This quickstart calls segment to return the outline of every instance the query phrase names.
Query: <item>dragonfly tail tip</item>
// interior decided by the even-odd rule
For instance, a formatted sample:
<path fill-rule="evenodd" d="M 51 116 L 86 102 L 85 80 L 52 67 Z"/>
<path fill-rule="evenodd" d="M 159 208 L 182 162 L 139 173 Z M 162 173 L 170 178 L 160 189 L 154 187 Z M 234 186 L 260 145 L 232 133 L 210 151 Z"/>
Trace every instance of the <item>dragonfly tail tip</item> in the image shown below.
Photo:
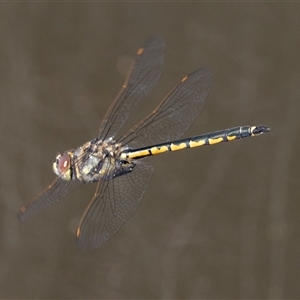
<path fill-rule="evenodd" d="M 264 126 L 265 125 L 261 125 L 259 126 L 255 126 L 254 130 L 252 132 L 254 135 L 258 135 L 266 133 L 270 131 L 270 127 Z"/>

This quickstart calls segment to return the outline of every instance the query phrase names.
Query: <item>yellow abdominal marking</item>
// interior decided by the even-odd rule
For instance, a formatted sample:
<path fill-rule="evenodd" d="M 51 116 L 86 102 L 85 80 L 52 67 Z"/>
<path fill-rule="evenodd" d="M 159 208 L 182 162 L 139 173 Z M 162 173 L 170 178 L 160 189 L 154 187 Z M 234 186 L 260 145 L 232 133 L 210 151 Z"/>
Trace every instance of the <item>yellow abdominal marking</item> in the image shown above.
<path fill-rule="evenodd" d="M 145 150 L 137 152 L 139 153 L 139 156 L 145 156 L 149 155 L 149 151 L 148 150 Z"/>
<path fill-rule="evenodd" d="M 120 158 L 125 160 L 128 159 L 134 159 L 142 157 L 148 156 L 150 155 L 149 150 L 143 150 L 141 151 L 137 151 L 130 153 L 132 152 L 126 153 L 122 153 L 120 156 Z"/>
<path fill-rule="evenodd" d="M 78 226 L 76 233 L 76 237 L 79 237 L 81 233 L 81 231 L 79 227 Z"/>
<path fill-rule="evenodd" d="M 221 136 L 220 138 L 208 139 L 209 144 L 211 145 L 219 143 L 223 141 L 223 139 Z"/>
<path fill-rule="evenodd" d="M 191 149 L 192 148 L 202 146 L 206 144 L 204 140 L 199 140 L 201 141 L 190 141 L 189 145 Z"/>
<path fill-rule="evenodd" d="M 163 146 L 161 147 L 155 147 L 151 148 L 151 152 L 153 155 L 163 153 L 169 151 L 169 150 L 167 146 Z"/>
<path fill-rule="evenodd" d="M 172 143 L 170 146 L 171 150 L 174 151 L 183 149 L 187 148 L 187 147 L 186 143 L 174 144 Z"/>
<path fill-rule="evenodd" d="M 234 136 L 227 136 L 227 140 L 230 141 L 235 140 L 237 138 L 235 134 Z"/>

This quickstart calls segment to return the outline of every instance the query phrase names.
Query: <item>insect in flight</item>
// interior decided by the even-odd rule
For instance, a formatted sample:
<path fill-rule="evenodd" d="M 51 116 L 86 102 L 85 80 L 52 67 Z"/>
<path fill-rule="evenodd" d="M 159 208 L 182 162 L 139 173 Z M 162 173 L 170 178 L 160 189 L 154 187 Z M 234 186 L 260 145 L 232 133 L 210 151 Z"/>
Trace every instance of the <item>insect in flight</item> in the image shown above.
<path fill-rule="evenodd" d="M 138 49 L 134 62 L 128 74 L 124 85 L 106 113 L 100 127 L 97 137 L 74 150 L 69 150 L 56 156 L 53 166 L 53 170 L 57 177 L 47 188 L 35 197 L 32 201 L 21 208 L 18 214 L 19 220 L 24 220 L 65 196 L 72 190 L 81 183 L 89 183 L 98 182 L 95 194 L 86 209 L 79 223 L 76 234 L 78 246 L 82 249 L 92 249 L 101 246 L 113 236 L 130 216 L 136 211 L 149 184 L 153 171 L 153 167 L 141 158 L 162 153 L 240 139 L 259 135 L 268 132 L 269 128 L 265 126 L 241 126 L 187 138 L 180 139 L 203 109 L 205 100 L 212 84 L 212 74 L 209 68 L 202 68 L 183 78 L 163 100 L 154 111 L 120 138 L 115 136 L 121 128 L 132 111 L 145 95 L 151 90 L 158 80 L 161 74 L 165 50 L 165 45 L 161 35 L 155 35 L 146 41 L 142 47 Z"/>

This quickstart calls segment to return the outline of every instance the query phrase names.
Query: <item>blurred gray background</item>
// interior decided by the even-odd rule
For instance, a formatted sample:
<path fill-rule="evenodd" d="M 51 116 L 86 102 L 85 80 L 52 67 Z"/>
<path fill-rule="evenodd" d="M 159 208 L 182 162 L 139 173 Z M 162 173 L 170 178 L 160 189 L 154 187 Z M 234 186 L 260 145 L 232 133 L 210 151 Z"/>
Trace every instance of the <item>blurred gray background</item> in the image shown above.
<path fill-rule="evenodd" d="M 300 297 L 299 277 L 300 253 L 299 221 L 300 79 L 300 17 L 300 4 L 292 3 L 47 3 L 0 3 L 0 10 L 0 95 L 0 143 L 0 206 L 0 298 L 78 299 L 83 298 L 150 298 L 179 299 L 256 298 L 279 299 Z M 186 136 L 242 125 L 269 125 L 273 130 L 268 134 L 257 138 L 161 155 L 146 159 L 155 166 L 154 176 L 138 211 L 106 245 L 92 252 L 81 253 L 75 245 L 75 232 L 78 222 L 96 187 L 92 184 L 82 186 L 63 200 L 25 222 L 19 222 L 16 217 L 17 210 L 54 179 L 50 164 L 57 153 L 80 145 L 96 136 L 102 117 L 121 87 L 130 61 L 141 44 L 153 33 L 163 34 L 167 47 L 164 72 L 158 85 L 133 115 L 128 126 L 148 114 L 182 77 L 203 66 L 210 66 L 214 73 L 214 83 L 205 108 Z"/>

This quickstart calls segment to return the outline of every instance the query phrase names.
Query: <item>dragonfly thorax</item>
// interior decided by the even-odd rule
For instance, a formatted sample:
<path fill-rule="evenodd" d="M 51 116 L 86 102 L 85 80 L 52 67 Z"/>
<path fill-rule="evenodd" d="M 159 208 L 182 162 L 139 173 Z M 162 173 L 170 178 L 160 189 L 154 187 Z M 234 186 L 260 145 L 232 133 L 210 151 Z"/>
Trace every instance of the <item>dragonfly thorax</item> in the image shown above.
<path fill-rule="evenodd" d="M 131 160 L 127 160 L 121 159 L 120 154 L 124 149 L 119 142 L 117 143 L 111 139 L 105 140 L 103 141 L 99 139 L 93 139 L 77 149 L 66 151 L 62 156 L 61 154 L 57 155 L 54 163 L 53 164 L 53 169 L 56 175 L 65 180 L 78 180 L 85 183 L 94 182 L 101 180 L 111 179 L 117 176 L 120 176 L 132 171 L 135 165 Z"/>

